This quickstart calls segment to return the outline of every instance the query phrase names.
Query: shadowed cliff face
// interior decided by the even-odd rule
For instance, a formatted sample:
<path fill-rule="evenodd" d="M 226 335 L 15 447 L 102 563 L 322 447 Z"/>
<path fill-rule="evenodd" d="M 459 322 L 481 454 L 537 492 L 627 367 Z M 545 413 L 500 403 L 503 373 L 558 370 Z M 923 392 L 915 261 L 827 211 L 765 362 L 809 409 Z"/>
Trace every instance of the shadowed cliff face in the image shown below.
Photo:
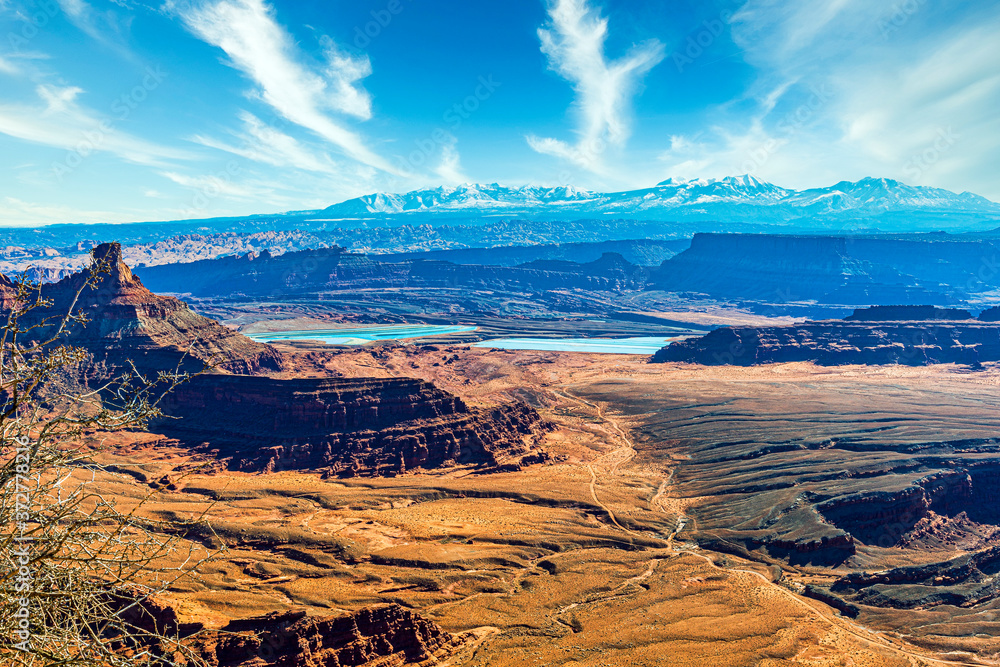
<path fill-rule="evenodd" d="M 281 380 L 232 376 L 201 376 L 178 388 L 166 398 L 166 412 L 184 419 L 164 421 L 157 429 L 179 439 L 195 443 L 205 442 L 234 469 L 269 472 L 294 469 L 322 470 L 336 476 L 392 476 L 416 468 L 433 468 L 460 463 L 514 469 L 546 458 L 533 445 L 547 427 L 533 408 L 517 403 L 490 410 L 469 408 L 458 398 L 420 380 L 402 378 L 380 379 L 319 379 Z"/>
<path fill-rule="evenodd" d="M 942 363 L 972 364 L 1000 360 L 1000 326 L 972 321 L 884 322 L 868 322 L 833 320 L 781 327 L 737 327 L 716 330 L 703 337 L 678 342 L 662 349 L 654 355 L 652 362 L 687 362 L 705 365 L 736 365 L 740 366 L 801 361 L 811 361 L 822 365 L 883 364 L 924 365 Z"/>
<path fill-rule="evenodd" d="M 125 368 L 131 360 L 143 372 L 171 371 L 180 366 L 197 372 L 207 363 L 218 363 L 217 372 L 195 376 L 166 395 L 161 406 L 168 417 L 154 428 L 179 440 L 210 449 L 236 469 L 266 472 L 293 469 L 321 470 L 339 476 L 372 476 L 395 475 L 414 468 L 430 468 L 459 464 L 478 464 L 500 469 L 517 469 L 524 464 L 546 460 L 534 446 L 547 427 L 535 410 L 521 403 L 490 409 L 470 409 L 458 398 L 422 381 L 403 378 L 377 379 L 273 379 L 263 374 L 282 369 L 282 358 L 274 348 L 253 341 L 191 311 L 183 301 L 151 293 L 122 261 L 119 244 L 103 244 L 94 249 L 94 259 L 109 269 L 94 288 L 85 287 L 90 269 L 42 287 L 42 296 L 53 300 L 53 305 L 30 316 L 35 321 L 49 314 L 68 312 L 79 292 L 74 311 L 85 314 L 89 322 L 72 330 L 67 341 L 88 350 L 96 363 L 112 370 Z M 10 297 L 15 287 L 8 282 L 0 284 L 0 292 Z"/>
<path fill-rule="evenodd" d="M 731 365 L 746 366 L 774 363 L 809 361 L 822 365 L 842 365 L 863 364 L 874 365 L 897 364 L 915 366 L 942 363 L 976 364 L 1000 360 L 1000 327 L 994 322 L 994 310 L 985 311 L 976 321 L 967 310 L 903 305 L 857 309 L 852 315 L 841 320 L 831 320 L 776 327 L 734 327 L 719 329 L 699 338 L 677 342 L 659 350 L 651 360 L 655 363 L 676 361 L 712 365 Z"/>
<path fill-rule="evenodd" d="M 857 253 L 855 241 L 847 238 L 722 234 L 697 234 L 689 249 L 664 263 L 660 268 L 657 283 L 663 290 L 704 292 L 715 297 L 750 299 L 776 303 L 815 300 L 823 304 L 840 304 L 871 300 L 870 292 L 891 292 L 896 301 L 910 302 L 910 295 L 923 295 L 925 290 L 914 277 L 901 273 L 897 268 Z M 942 297 L 938 295 L 933 299 L 922 298 L 937 303 Z"/>
<path fill-rule="evenodd" d="M 994 239 L 967 239 L 937 235 L 817 236 L 719 234 L 696 234 L 689 249 L 663 263 L 654 282 L 664 290 L 704 293 L 716 298 L 753 300 L 774 305 L 813 301 L 820 305 L 852 307 L 876 303 L 926 304 L 947 305 L 962 300 L 971 294 L 989 291 L 1000 284 L 1000 273 L 997 269 L 1000 249 Z"/>
<path fill-rule="evenodd" d="M 590 401 L 611 401 L 638 424 L 635 430 L 639 458 L 674 466 L 673 495 L 682 500 L 686 520 L 683 532 L 711 549 L 756 552 L 757 559 L 839 566 L 838 575 L 856 572 L 834 586 L 834 595 L 872 615 L 871 608 L 909 609 L 951 605 L 971 607 L 1000 600 L 1000 468 L 998 367 L 972 374 L 939 368 L 820 369 L 802 363 L 760 368 L 702 368 L 682 366 L 653 372 L 647 380 L 635 377 L 607 378 L 582 393 Z M 979 553 L 982 557 L 970 563 L 953 563 L 958 552 Z"/>
<path fill-rule="evenodd" d="M 239 374 L 281 370 L 280 354 L 270 346 L 255 342 L 226 328 L 215 321 L 192 312 L 186 304 L 174 298 L 156 295 L 147 289 L 122 260 L 120 244 L 112 243 L 97 246 L 93 252 L 95 260 L 106 265 L 109 273 L 99 275 L 96 286 L 83 288 L 93 269 L 88 269 L 42 287 L 41 297 L 52 300 L 51 307 L 31 312 L 28 322 L 69 312 L 71 308 L 88 319 L 88 323 L 72 325 L 66 340 L 70 344 L 87 349 L 97 361 L 116 367 L 124 366 L 131 359 L 141 371 L 153 373 L 160 370 L 171 370 L 180 365 L 199 371 L 206 363 L 218 363 L 220 369 Z M 40 329 L 39 336 L 52 329 Z"/>
<path fill-rule="evenodd" d="M 473 289 L 504 289 L 527 292 L 563 288 L 601 290 L 642 289 L 648 281 L 648 269 L 632 264 L 616 253 L 605 253 L 598 259 L 584 263 L 560 260 L 538 260 L 517 266 L 498 266 L 475 264 L 458 264 L 447 261 L 424 259 L 396 259 L 391 262 L 380 261 L 379 257 L 347 253 L 341 247 L 290 253 L 276 257 L 266 253 L 145 269 L 144 273 L 159 291 L 218 297 L 237 295 L 260 296 L 324 290 L 377 289 L 412 287 L 457 287 Z"/>
<path fill-rule="evenodd" d="M 364 667 L 436 664 L 462 646 L 466 638 L 447 633 L 434 623 L 396 604 L 366 608 L 345 616 L 322 618 L 308 617 L 302 612 L 273 613 L 263 617 L 234 621 L 220 631 L 199 636 L 196 644 L 203 658 L 213 667 L 265 667 L 271 665 L 286 667 Z"/>

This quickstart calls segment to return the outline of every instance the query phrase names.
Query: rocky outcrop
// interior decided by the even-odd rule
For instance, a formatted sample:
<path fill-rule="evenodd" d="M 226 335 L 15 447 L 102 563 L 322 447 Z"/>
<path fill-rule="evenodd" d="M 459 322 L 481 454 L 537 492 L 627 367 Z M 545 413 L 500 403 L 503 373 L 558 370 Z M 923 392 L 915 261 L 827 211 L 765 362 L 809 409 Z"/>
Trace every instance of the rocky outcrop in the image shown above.
<path fill-rule="evenodd" d="M 747 539 L 743 542 L 751 549 L 764 549 L 770 556 L 788 560 L 792 564 L 808 563 L 815 564 L 839 565 L 856 553 L 856 544 L 852 535 L 841 531 L 839 534 L 814 538 L 810 536 L 803 535 L 791 540 L 778 537 L 771 537 L 764 539 Z"/>
<path fill-rule="evenodd" d="M 151 293 L 122 261 L 119 244 L 102 244 L 93 249 L 96 264 L 105 270 L 94 289 L 86 285 L 92 268 L 42 288 L 42 296 L 54 302 L 46 310 L 30 312 L 35 321 L 51 313 L 68 312 L 75 298 L 75 309 L 87 317 L 87 324 L 74 327 L 66 340 L 89 351 L 95 366 L 86 373 L 101 374 L 97 369 L 124 369 L 131 363 L 150 375 L 182 366 L 195 371 L 216 362 L 215 371 L 194 376 L 168 393 L 160 404 L 167 417 L 154 425 L 157 431 L 216 452 L 236 469 L 266 472 L 291 469 L 322 470 L 331 475 L 393 476 L 411 469 L 473 463 L 492 469 L 518 469 L 521 465 L 546 460 L 534 444 L 547 427 L 535 410 L 521 403 L 490 409 L 469 408 L 458 398 L 420 380 L 401 378 L 371 379 L 273 379 L 261 374 L 283 368 L 281 357 L 274 348 L 253 341 L 191 311 L 183 301 Z M 17 287 L 5 278 L 0 283 L 0 301 L 13 300 Z"/>
<path fill-rule="evenodd" d="M 4 312 L 8 312 L 13 307 L 18 304 L 18 285 L 6 275 L 0 273 L 0 307 Z"/>
<path fill-rule="evenodd" d="M 281 356 L 271 347 L 251 340 L 193 311 L 181 300 L 153 294 L 123 262 L 119 243 L 98 245 L 93 251 L 94 266 L 50 284 L 41 285 L 41 297 L 52 302 L 48 307 L 30 311 L 21 324 L 36 324 L 45 318 L 60 317 L 72 311 L 86 318 L 86 323 L 71 324 L 64 339 L 66 343 L 87 349 L 97 362 L 118 368 L 125 367 L 131 360 L 142 371 L 153 373 L 182 366 L 197 371 L 207 364 L 217 364 L 220 369 L 242 374 L 281 369 Z M 31 332 L 36 336 L 52 335 L 56 327 L 48 326 Z M 86 286 L 96 270 L 96 284 Z M 100 265 L 106 273 L 97 270 Z"/>
<path fill-rule="evenodd" d="M 996 306 L 981 312 L 977 319 L 984 322 L 996 322 L 1000 321 L 1000 306 Z"/>
<path fill-rule="evenodd" d="M 202 375 L 175 389 L 166 399 L 163 409 L 173 418 L 156 425 L 160 431 L 187 442 L 204 444 L 235 469 L 267 472 L 292 469 L 313 469 L 339 476 L 393 476 L 408 470 L 458 464 L 477 464 L 492 468 L 512 469 L 546 459 L 535 447 L 538 436 L 548 428 L 535 410 L 520 402 L 492 409 L 470 409 L 462 400 L 423 381 L 403 378 L 377 379 L 282 379 L 213 375 Z"/>
<path fill-rule="evenodd" d="M 851 618 L 856 618 L 860 612 L 860 608 L 856 605 L 846 602 L 841 598 L 833 594 L 826 588 L 812 584 L 807 584 L 802 593 L 806 597 L 815 599 L 841 612 L 842 615 Z"/>
<path fill-rule="evenodd" d="M 832 320 L 777 327 L 736 327 L 719 329 L 702 337 L 676 342 L 658 351 L 651 360 L 655 363 L 668 362 L 686 362 L 707 365 L 729 365 L 748 366 L 761 364 L 808 361 L 823 365 L 865 364 L 870 365 L 894 364 L 915 366 L 942 363 L 974 364 L 1000 360 L 1000 325 L 973 321 L 881 322 Z"/>
<path fill-rule="evenodd" d="M 395 604 L 365 608 L 347 615 L 336 617 L 311 617 L 302 612 L 273 613 L 260 617 L 233 621 L 219 632 L 201 633 L 193 644 L 210 667 L 387 667 L 436 664 L 453 653 L 463 645 L 467 637 L 448 633 L 416 613 Z"/>
<path fill-rule="evenodd" d="M 173 644 L 161 643 L 160 637 L 179 642 L 210 667 L 388 667 L 436 664 L 463 646 L 470 635 L 452 635 L 417 613 L 395 604 L 374 605 L 341 616 L 325 617 L 308 616 L 304 611 L 273 612 L 264 616 L 233 620 L 219 630 L 205 630 L 201 622 L 184 623 L 172 607 L 127 589 L 108 596 L 105 602 L 129 631 L 124 638 L 120 635 L 109 637 L 113 648 L 124 651 L 144 650 L 161 657 L 173 654 L 180 657 Z"/>
<path fill-rule="evenodd" d="M 902 489 L 890 491 L 874 490 L 832 498 L 818 503 L 817 509 L 827 521 L 844 530 L 865 544 L 887 548 L 894 546 L 919 523 L 930 515 L 932 509 L 941 514 L 949 513 L 954 508 L 967 505 L 972 493 L 973 484 L 969 473 L 963 470 L 957 470 L 932 474 Z"/>
<path fill-rule="evenodd" d="M 948 561 L 919 566 L 897 568 L 875 573 L 852 573 L 838 579 L 830 589 L 855 603 L 881 607 L 890 607 L 898 609 L 923 608 L 944 605 L 967 607 L 996 599 L 1000 594 L 1000 546 L 972 554 L 964 555 Z"/>

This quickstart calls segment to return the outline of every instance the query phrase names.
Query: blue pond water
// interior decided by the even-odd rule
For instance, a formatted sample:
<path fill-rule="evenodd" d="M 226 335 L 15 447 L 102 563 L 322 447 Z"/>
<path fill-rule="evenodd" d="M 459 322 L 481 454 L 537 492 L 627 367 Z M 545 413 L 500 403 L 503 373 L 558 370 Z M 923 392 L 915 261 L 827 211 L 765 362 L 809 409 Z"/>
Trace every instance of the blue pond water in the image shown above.
<path fill-rule="evenodd" d="M 396 326 L 385 326 L 331 329 L 325 330 L 305 330 L 247 334 L 251 339 L 261 342 L 304 341 L 319 341 L 333 345 L 361 345 L 375 341 L 408 339 L 476 331 L 475 326 L 414 325 L 398 325 Z"/>
<path fill-rule="evenodd" d="M 473 345 L 479 347 L 520 350 L 557 351 L 620 354 L 652 354 L 673 341 L 679 340 L 687 336 L 676 336 L 672 337 L 638 337 L 614 339 L 601 339 L 597 338 L 583 339 L 506 338 L 484 341 Z"/>

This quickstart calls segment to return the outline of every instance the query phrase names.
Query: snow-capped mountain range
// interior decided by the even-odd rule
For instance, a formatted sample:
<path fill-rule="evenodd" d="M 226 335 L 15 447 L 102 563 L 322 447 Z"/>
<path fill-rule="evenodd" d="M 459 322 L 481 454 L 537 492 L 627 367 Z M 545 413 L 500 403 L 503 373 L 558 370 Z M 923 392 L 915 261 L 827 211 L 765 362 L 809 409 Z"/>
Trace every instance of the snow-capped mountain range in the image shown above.
<path fill-rule="evenodd" d="M 820 222 L 862 218 L 871 220 L 907 216 L 911 223 L 935 220 L 968 222 L 971 217 L 993 225 L 1000 217 L 1000 204 L 968 192 L 958 194 L 944 189 L 908 185 L 889 179 L 866 178 L 856 182 L 843 181 L 832 186 L 798 191 L 784 188 L 745 175 L 720 179 L 666 180 L 650 188 L 610 193 L 588 191 L 570 187 L 507 187 L 497 184 L 470 184 L 413 191 L 403 194 L 376 193 L 342 202 L 323 210 L 322 214 L 344 218 L 417 218 L 424 214 L 471 217 L 518 216 L 549 219 L 599 217 L 676 220 L 754 221 L 768 223 Z"/>

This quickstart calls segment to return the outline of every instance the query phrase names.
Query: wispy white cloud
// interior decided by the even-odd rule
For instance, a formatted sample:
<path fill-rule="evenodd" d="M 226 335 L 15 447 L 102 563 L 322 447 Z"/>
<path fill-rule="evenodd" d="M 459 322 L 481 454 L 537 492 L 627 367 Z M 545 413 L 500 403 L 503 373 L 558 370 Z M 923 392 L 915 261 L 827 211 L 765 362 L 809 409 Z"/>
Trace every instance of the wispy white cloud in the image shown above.
<path fill-rule="evenodd" d="M 50 56 L 47 54 L 35 51 L 23 51 L 18 50 L 6 53 L 0 56 L 0 74 L 6 74 L 11 76 L 26 77 L 31 77 L 36 71 L 33 61 L 47 60 Z"/>
<path fill-rule="evenodd" d="M 469 182 L 470 179 L 465 174 L 461 166 L 459 152 L 457 149 L 457 140 L 452 136 L 452 140 L 441 147 L 441 153 L 440 162 L 433 172 L 439 177 L 443 183 L 450 184 L 457 184 Z"/>
<path fill-rule="evenodd" d="M 320 40 L 327 62 L 325 76 L 330 88 L 331 103 L 335 109 L 362 119 L 369 119 L 372 115 L 371 98 L 369 92 L 356 84 L 372 74 L 371 63 L 367 56 L 355 57 L 340 49 L 332 39 L 324 35 Z"/>
<path fill-rule="evenodd" d="M 14 75 L 19 73 L 19 69 L 10 61 L 0 57 L 0 72 L 5 74 Z"/>
<path fill-rule="evenodd" d="M 194 158 L 190 153 L 151 142 L 118 129 L 114 120 L 100 115 L 80 105 L 77 101 L 83 90 L 74 86 L 56 86 L 43 84 L 36 87 L 36 93 L 44 105 L 0 104 L 0 132 L 23 140 L 73 151 L 82 158 L 94 152 L 106 152 L 136 164 L 164 166 L 170 160 L 185 160 Z"/>
<path fill-rule="evenodd" d="M 84 90 L 75 86 L 60 87 L 51 85 L 39 85 L 36 90 L 37 94 L 46 104 L 46 114 L 54 114 L 71 112 L 76 107 L 75 100 Z"/>
<path fill-rule="evenodd" d="M 320 208 L 330 205 L 331 201 L 338 201 L 363 194 L 370 190 L 358 188 L 359 174 L 350 172 L 334 177 L 328 174 L 321 175 L 308 172 L 276 174 L 267 171 L 261 172 L 232 163 L 226 169 L 215 173 L 192 174 L 175 171 L 163 171 L 159 174 L 185 191 L 180 197 L 181 207 L 173 214 L 180 218 L 198 218 L 233 214 L 237 210 L 256 212 L 267 210 L 281 211 Z"/>
<path fill-rule="evenodd" d="M 267 194 L 271 189 L 262 190 L 239 183 L 234 182 L 231 178 L 212 175 L 200 175 L 192 176 L 170 171 L 165 171 L 160 174 L 178 185 L 205 193 L 209 197 L 216 197 L 220 196 L 229 198 L 253 200 Z"/>
<path fill-rule="evenodd" d="M 996 155 L 1000 149 L 1000 120 L 995 113 L 1000 104 L 1000 43 L 995 39 L 1000 23 L 999 15 L 994 23 L 971 28 L 944 40 L 938 40 L 922 55 L 883 73 L 855 73 L 854 82 L 836 81 L 843 100 L 834 110 L 841 116 L 844 128 L 843 141 L 856 149 L 858 153 L 894 172 L 895 177 L 921 184 L 939 184 L 958 189 L 975 189 L 994 198 L 1000 198 L 995 176 Z M 882 94 L 886 90 L 893 90 L 891 95 Z"/>
<path fill-rule="evenodd" d="M 243 132 L 233 132 L 240 144 L 235 145 L 209 137 L 198 135 L 192 138 L 195 142 L 251 160 L 280 167 L 288 167 L 321 173 L 334 174 L 340 173 L 341 169 L 326 155 L 315 154 L 294 138 L 265 123 L 249 112 L 241 111 L 239 116 L 243 124 Z"/>
<path fill-rule="evenodd" d="M 579 115 L 578 140 L 573 144 L 553 138 L 528 137 L 528 143 L 537 152 L 555 156 L 594 172 L 603 172 L 602 155 L 607 147 L 623 147 L 629 135 L 629 115 L 631 101 L 644 75 L 665 57 L 665 47 L 656 39 L 634 47 L 630 53 L 618 60 L 608 60 L 605 54 L 605 44 L 608 37 L 608 20 L 601 15 L 599 10 L 588 6 L 588 0 L 552 0 L 548 10 L 550 23 L 538 31 L 542 49 L 552 69 L 572 84 L 576 93 L 576 108 Z"/>
<path fill-rule="evenodd" d="M 83 210 L 78 207 L 52 204 L 41 204 L 7 196 L 3 198 L 0 207 L 0 226 L 34 226 L 47 224 L 68 223 L 90 223 L 115 222 L 122 221 L 122 214 L 110 211 L 97 211 Z"/>
<path fill-rule="evenodd" d="M 122 18 L 111 9 L 97 10 L 84 0 L 57 0 L 64 13 L 75 26 L 96 41 L 113 50 L 126 59 L 135 60 L 135 57 L 128 45 L 126 37 L 131 21 L 131 17 Z"/>
<path fill-rule="evenodd" d="M 754 81 L 742 97 L 705 113 L 706 122 L 699 137 L 685 137 L 662 155 L 668 176 L 700 166 L 708 177 L 747 172 L 789 187 L 805 187 L 871 175 L 891 177 L 916 184 L 975 191 L 1000 200 L 1000 188 L 995 179 L 995 156 L 1000 149 L 1000 120 L 994 111 L 1000 104 L 1000 43 L 994 37 L 1000 29 L 1000 7 L 994 3 L 940 6 L 928 2 L 900 3 L 895 0 L 836 0 L 820 7 L 809 4 L 792 5 L 776 0 L 749 0 L 732 19 L 732 36 L 744 59 L 756 69 Z"/>
<path fill-rule="evenodd" d="M 365 120 L 371 117 L 371 100 L 368 92 L 358 86 L 358 82 L 372 72 L 367 57 L 355 58 L 339 50 L 331 39 L 322 39 L 328 61 L 323 71 L 316 71 L 303 63 L 291 37 L 278 23 L 273 10 L 261 0 L 223 0 L 195 7 L 175 8 L 188 29 L 201 39 L 222 49 L 228 55 L 231 65 L 257 83 L 257 95 L 289 121 L 308 129 L 338 147 L 351 158 L 386 172 L 397 173 L 392 165 L 369 148 L 358 134 L 331 118 L 330 111 Z"/>

